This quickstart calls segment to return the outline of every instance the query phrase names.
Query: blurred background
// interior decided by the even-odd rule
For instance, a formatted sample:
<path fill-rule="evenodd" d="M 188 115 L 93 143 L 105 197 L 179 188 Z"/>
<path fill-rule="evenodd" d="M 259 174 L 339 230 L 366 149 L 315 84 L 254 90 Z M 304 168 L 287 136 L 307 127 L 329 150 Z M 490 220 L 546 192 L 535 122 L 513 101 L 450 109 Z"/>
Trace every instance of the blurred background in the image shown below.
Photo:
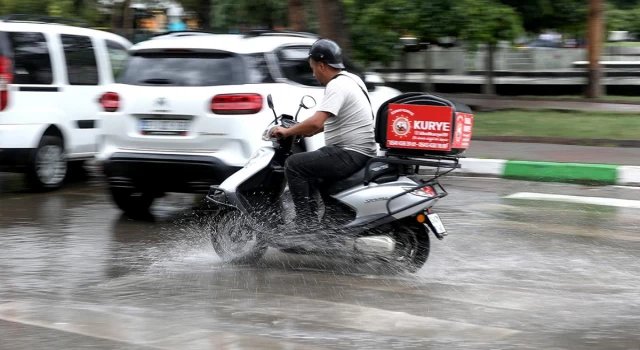
<path fill-rule="evenodd" d="M 383 73 L 389 82 L 415 90 L 417 82 L 428 91 L 527 95 L 581 95 L 586 93 L 583 81 L 571 80 L 562 83 L 532 84 L 528 80 L 514 81 L 509 84 L 493 79 L 469 79 L 460 82 L 459 77 L 563 78 L 568 79 L 588 77 L 589 60 L 590 36 L 597 35 L 602 39 L 592 45 L 606 72 L 618 76 L 626 71 L 631 78 L 640 54 L 640 43 L 634 41 L 640 29 L 640 2 L 635 0 L 590 1 L 586 0 L 380 0 L 325 0 L 321 1 L 303 0 L 185 0 L 181 1 L 135 0 L 2 0 L 0 4 L 0 15 L 17 13 L 45 15 L 81 20 L 91 27 L 118 33 L 135 43 L 145 40 L 157 33 L 174 30 L 202 30 L 223 33 L 235 33 L 255 29 L 285 29 L 313 32 L 335 40 L 364 67 Z M 613 95 L 634 95 L 636 85 L 609 84 L 605 79 L 588 95 L 594 97 L 606 93 Z M 603 7 L 594 16 L 589 16 L 589 6 Z"/>
<path fill-rule="evenodd" d="M 90 27 L 117 33 L 136 43 L 146 40 L 156 34 L 179 30 L 196 30 L 220 33 L 239 33 L 257 29 L 288 30 L 311 32 L 337 41 L 348 56 L 366 71 L 378 74 L 386 85 L 404 92 L 417 91 L 435 92 L 459 99 L 479 112 L 494 112 L 491 119 L 480 120 L 474 136 L 479 138 L 530 137 L 556 138 L 555 143 L 612 145 L 611 141 L 599 142 L 592 139 L 629 141 L 640 138 L 634 127 L 640 127 L 640 118 L 618 118 L 617 112 L 636 112 L 640 109 L 627 104 L 639 104 L 640 72 L 640 0 L 403 0 L 203 0 L 164 1 L 144 0 L 1 0 L 0 15 L 16 13 L 47 15 L 80 20 Z M 532 122 L 523 130 L 521 121 L 525 119 Z"/>

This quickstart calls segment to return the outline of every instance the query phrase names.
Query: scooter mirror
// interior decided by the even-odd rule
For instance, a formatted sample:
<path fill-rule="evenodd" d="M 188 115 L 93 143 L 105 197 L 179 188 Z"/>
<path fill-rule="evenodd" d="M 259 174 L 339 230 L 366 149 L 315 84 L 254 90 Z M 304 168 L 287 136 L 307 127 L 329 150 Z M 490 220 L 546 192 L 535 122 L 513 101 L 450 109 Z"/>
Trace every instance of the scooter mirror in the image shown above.
<path fill-rule="evenodd" d="M 301 106 L 306 109 L 309 109 L 315 107 L 316 103 L 315 99 L 312 96 L 306 95 L 302 98 L 301 102 Z"/>
<path fill-rule="evenodd" d="M 273 110 L 274 108 L 272 96 L 270 93 L 267 97 L 267 100 L 269 108 Z"/>

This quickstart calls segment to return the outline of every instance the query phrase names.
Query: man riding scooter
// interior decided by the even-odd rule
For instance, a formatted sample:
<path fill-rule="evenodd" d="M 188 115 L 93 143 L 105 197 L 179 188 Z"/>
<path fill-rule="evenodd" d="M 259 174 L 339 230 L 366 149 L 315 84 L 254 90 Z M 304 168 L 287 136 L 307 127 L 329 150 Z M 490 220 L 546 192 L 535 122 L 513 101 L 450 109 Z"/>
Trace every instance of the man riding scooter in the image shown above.
<path fill-rule="evenodd" d="M 325 132 L 325 146 L 313 152 L 303 152 L 290 156 L 285 162 L 285 174 L 296 212 L 295 224 L 298 228 L 313 226 L 318 222 L 316 210 L 317 206 L 311 203 L 313 199 L 313 189 L 312 182 L 317 179 L 336 181 L 349 177 L 364 167 L 369 159 L 376 156 L 377 150 L 375 139 L 373 113 L 364 82 L 357 76 L 344 70 L 341 48 L 333 41 L 326 39 L 320 39 L 313 44 L 309 53 L 309 62 L 314 76 L 325 88 L 324 99 L 314 115 L 308 119 L 290 128 L 276 127 L 269 136 L 281 138 L 293 136 L 312 136 L 321 132 Z"/>

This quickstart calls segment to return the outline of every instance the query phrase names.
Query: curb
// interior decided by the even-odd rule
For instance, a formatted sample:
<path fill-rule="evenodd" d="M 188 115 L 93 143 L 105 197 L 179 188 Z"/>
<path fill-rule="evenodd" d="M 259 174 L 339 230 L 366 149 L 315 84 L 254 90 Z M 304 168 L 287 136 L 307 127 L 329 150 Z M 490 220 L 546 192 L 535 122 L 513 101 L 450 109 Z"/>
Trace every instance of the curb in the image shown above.
<path fill-rule="evenodd" d="M 454 170 L 453 175 L 494 177 L 510 179 L 544 182 L 576 183 L 594 185 L 611 185 L 640 186 L 640 166 L 624 166 L 601 164 L 568 163 L 521 161 L 494 159 L 460 158 L 461 169 Z M 431 174 L 434 170 L 428 169 L 421 169 L 419 174 Z"/>

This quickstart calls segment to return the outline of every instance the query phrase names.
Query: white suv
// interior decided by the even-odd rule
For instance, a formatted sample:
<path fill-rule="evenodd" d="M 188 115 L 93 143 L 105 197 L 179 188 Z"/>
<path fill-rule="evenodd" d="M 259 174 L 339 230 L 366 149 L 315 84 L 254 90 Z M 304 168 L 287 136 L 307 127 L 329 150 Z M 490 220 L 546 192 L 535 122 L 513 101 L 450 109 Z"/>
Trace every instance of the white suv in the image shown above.
<path fill-rule="evenodd" d="M 131 43 L 122 37 L 106 32 L 73 26 L 39 22 L 27 22 L 21 16 L 10 16 L 0 20 L 0 171 L 25 173 L 30 186 L 37 190 L 49 190 L 59 188 L 65 179 L 69 164 L 76 164 L 95 156 L 98 125 L 97 117 L 101 107 L 98 100 L 106 84 L 114 83 L 114 77 L 125 63 Z"/>
<path fill-rule="evenodd" d="M 103 121 L 97 159 L 102 164 L 114 202 L 126 213 L 145 212 L 155 199 L 167 192 L 206 193 L 212 184 L 218 184 L 245 165 L 256 149 L 265 144 L 261 137 L 263 130 L 274 118 L 273 112 L 267 107 L 266 96 L 271 93 L 277 113 L 295 114 L 302 96 L 311 94 L 319 105 L 323 98 L 324 89 L 314 78 L 307 59 L 309 50 L 318 37 L 302 33 L 280 32 L 258 32 L 246 34 L 212 34 L 196 32 L 173 32 L 138 44 L 131 48 L 129 61 L 117 84 L 109 86 L 102 99 L 104 111 L 100 117 Z M 387 100 L 401 93 L 397 90 L 384 86 L 369 84 L 369 91 L 374 112 Z M 313 150 L 324 146 L 324 135 L 320 134 L 305 140 L 304 148 Z M 309 118 L 316 110 L 301 110 L 299 120 Z M 346 61 L 347 70 L 362 76 L 350 62 Z"/>

